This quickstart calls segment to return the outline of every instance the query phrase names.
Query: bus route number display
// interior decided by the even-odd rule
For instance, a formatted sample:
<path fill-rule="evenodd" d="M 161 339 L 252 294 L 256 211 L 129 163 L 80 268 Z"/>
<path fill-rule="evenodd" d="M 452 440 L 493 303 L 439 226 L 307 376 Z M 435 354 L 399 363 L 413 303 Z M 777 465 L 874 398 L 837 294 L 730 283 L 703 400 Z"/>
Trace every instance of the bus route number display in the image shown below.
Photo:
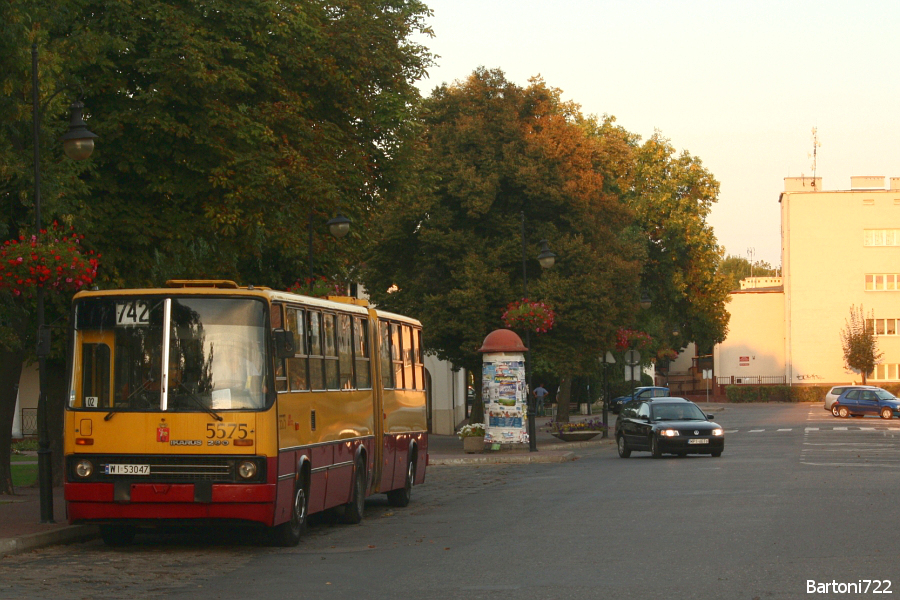
<path fill-rule="evenodd" d="M 116 304 L 116 325 L 125 327 L 132 326 L 149 326 L 150 304 L 146 301 L 139 301 L 122 302 Z"/>

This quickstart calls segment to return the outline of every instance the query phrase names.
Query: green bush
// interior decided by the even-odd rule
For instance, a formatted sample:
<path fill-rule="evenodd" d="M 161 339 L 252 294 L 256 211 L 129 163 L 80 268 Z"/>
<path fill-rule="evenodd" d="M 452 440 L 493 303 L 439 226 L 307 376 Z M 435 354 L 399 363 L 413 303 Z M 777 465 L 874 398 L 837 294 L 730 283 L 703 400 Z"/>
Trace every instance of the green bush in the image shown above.
<path fill-rule="evenodd" d="M 38 451 L 38 440 L 35 438 L 27 438 L 22 440 L 16 441 L 11 444 L 11 449 L 14 451 Z"/>
<path fill-rule="evenodd" d="M 758 402 L 824 402 L 824 396 L 831 387 L 817 386 L 758 385 L 730 385 L 725 387 L 725 392 L 729 402 L 737 403 Z"/>

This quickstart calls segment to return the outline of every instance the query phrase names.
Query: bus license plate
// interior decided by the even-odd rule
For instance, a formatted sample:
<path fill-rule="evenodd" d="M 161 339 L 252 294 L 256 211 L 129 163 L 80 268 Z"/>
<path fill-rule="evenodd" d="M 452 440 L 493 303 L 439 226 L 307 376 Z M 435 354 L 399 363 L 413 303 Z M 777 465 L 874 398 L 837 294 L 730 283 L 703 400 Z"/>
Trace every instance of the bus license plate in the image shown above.
<path fill-rule="evenodd" d="M 688 444 L 708 444 L 710 440 L 703 438 L 693 438 L 695 439 L 690 439 L 688 440 Z"/>
<path fill-rule="evenodd" d="M 108 464 L 106 466 L 105 473 L 109 475 L 150 475 L 150 465 L 120 464 Z"/>

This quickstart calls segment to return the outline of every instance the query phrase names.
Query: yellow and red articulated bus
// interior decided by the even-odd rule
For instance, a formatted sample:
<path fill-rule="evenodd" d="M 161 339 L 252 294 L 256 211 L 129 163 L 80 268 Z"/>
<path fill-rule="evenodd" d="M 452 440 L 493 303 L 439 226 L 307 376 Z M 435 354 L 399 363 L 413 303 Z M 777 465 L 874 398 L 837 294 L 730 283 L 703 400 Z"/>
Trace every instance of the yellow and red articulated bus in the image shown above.
<path fill-rule="evenodd" d="M 130 544 L 139 528 L 185 524 L 254 523 L 268 527 L 274 543 L 287 546 L 298 544 L 309 514 L 336 507 L 348 523 L 361 521 L 366 496 L 385 492 L 391 505 L 407 506 L 413 485 L 424 483 L 428 447 L 421 323 L 413 319 L 373 309 L 363 300 L 339 297 L 322 299 L 221 281 L 169 281 L 166 288 L 80 292 L 73 300 L 70 388 L 65 419 L 65 493 L 69 523 L 96 523 L 107 545 Z"/>

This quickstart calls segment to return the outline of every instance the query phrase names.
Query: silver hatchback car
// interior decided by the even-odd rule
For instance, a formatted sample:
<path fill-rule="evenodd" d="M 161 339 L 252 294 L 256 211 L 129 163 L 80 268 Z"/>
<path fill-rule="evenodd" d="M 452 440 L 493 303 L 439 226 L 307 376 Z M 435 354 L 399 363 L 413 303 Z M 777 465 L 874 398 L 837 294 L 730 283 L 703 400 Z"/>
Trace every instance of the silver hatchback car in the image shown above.
<path fill-rule="evenodd" d="M 847 389 L 880 389 L 873 386 L 863 385 L 844 385 L 842 386 L 834 386 L 827 392 L 824 401 L 824 409 L 830 412 L 837 417 L 838 415 L 836 411 L 835 403 L 839 396 Z"/>

